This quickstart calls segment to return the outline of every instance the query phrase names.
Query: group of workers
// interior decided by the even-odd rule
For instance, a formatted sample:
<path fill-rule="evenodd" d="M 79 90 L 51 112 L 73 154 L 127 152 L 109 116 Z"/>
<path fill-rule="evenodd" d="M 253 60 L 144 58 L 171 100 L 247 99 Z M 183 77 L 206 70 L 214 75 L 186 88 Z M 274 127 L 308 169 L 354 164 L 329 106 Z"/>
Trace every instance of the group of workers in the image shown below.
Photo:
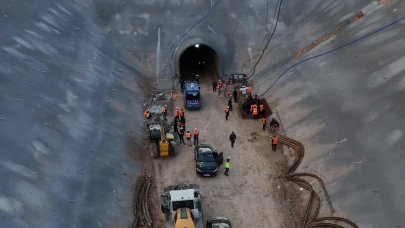
<path fill-rule="evenodd" d="M 186 138 L 187 142 L 187 146 L 190 147 L 192 146 L 191 140 L 192 136 L 194 138 L 193 145 L 198 145 L 198 141 L 199 133 L 196 127 L 193 132 L 192 134 L 188 129 L 186 132 L 185 127 L 185 114 L 183 109 L 178 109 L 180 108 L 176 107 L 174 120 L 173 121 L 173 129 L 178 135 L 180 139 L 180 144 L 182 144 L 186 145 L 185 141 L 184 140 L 184 135 Z"/>
<path fill-rule="evenodd" d="M 148 109 L 144 111 L 144 116 L 148 119 L 152 118 L 152 113 L 151 115 L 150 109 Z M 162 113 L 165 120 L 167 117 L 167 105 L 164 105 L 162 108 Z"/>

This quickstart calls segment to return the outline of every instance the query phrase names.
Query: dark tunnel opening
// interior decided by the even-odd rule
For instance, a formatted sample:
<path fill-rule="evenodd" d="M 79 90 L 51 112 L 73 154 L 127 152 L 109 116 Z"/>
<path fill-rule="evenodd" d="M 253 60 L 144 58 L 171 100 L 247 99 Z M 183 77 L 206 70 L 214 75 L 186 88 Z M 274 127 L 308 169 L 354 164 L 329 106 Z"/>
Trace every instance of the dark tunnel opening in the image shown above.
<path fill-rule="evenodd" d="M 210 81 L 218 78 L 219 68 L 219 58 L 217 54 L 213 49 L 206 45 L 198 44 L 200 45 L 194 45 L 188 48 L 181 54 L 179 62 L 179 66 L 180 80 L 185 81 L 193 80 L 193 75 L 199 75 L 199 81 L 202 83 Z"/>

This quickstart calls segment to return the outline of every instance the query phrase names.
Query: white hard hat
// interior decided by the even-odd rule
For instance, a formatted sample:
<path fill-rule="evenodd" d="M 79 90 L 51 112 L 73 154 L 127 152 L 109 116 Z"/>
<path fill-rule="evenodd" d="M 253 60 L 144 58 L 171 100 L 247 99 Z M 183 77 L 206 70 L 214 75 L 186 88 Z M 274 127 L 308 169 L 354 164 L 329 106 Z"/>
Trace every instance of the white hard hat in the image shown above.
<path fill-rule="evenodd" d="M 175 108 L 178 109 L 178 107 Z"/>
<path fill-rule="evenodd" d="M 194 129 L 197 130 L 197 128 Z"/>
<path fill-rule="evenodd" d="M 167 105 L 164 106 L 167 107 Z"/>
<path fill-rule="evenodd" d="M 228 157 L 227 160 L 230 160 L 232 158 Z"/>
<path fill-rule="evenodd" d="M 147 109 L 147 111 L 150 111 L 150 109 Z"/>

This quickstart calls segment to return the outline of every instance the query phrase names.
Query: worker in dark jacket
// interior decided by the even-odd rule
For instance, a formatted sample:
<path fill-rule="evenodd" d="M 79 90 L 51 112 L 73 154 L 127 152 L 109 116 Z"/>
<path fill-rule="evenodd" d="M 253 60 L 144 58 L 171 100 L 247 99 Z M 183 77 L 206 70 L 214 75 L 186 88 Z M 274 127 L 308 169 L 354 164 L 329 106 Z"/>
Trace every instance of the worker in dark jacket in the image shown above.
<path fill-rule="evenodd" d="M 236 135 L 233 131 L 230 135 L 229 139 L 231 142 L 231 146 L 233 149 L 234 144 L 236 140 Z"/>
<path fill-rule="evenodd" d="M 182 142 L 185 146 L 186 144 L 184 141 L 184 128 L 182 126 L 178 129 L 178 133 L 180 140 L 180 145 Z"/>
<path fill-rule="evenodd" d="M 232 105 L 232 98 L 229 98 L 228 102 L 228 106 L 231 112 L 232 110 L 233 112 Z"/>
<path fill-rule="evenodd" d="M 217 92 L 216 91 L 218 85 L 216 81 L 215 80 L 212 84 L 213 88 L 213 92 Z"/>
<path fill-rule="evenodd" d="M 270 130 L 274 125 L 275 130 L 279 125 L 279 124 L 273 117 L 269 124 L 270 126 Z"/>
<path fill-rule="evenodd" d="M 173 124 L 173 128 L 174 132 L 178 133 L 178 124 L 177 119 L 174 119 Z"/>
<path fill-rule="evenodd" d="M 235 104 L 237 101 L 237 97 L 238 93 L 237 89 L 234 89 L 233 94 Z"/>

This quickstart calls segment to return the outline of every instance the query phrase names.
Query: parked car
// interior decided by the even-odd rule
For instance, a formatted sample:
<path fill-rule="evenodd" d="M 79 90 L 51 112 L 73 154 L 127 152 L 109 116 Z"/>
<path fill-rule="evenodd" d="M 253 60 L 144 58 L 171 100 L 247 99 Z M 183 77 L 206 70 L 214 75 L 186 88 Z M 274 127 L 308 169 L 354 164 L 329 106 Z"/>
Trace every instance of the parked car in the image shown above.
<path fill-rule="evenodd" d="M 194 150 L 195 155 L 196 165 L 196 173 L 197 175 L 208 176 L 215 176 L 217 172 L 218 167 L 223 164 L 223 153 L 216 153 L 210 145 L 206 144 L 201 144 L 196 146 L 195 147 L 195 152 Z"/>
<path fill-rule="evenodd" d="M 206 228 L 232 228 L 231 223 L 229 219 L 225 217 L 214 217 L 209 219 L 208 218 Z"/>

